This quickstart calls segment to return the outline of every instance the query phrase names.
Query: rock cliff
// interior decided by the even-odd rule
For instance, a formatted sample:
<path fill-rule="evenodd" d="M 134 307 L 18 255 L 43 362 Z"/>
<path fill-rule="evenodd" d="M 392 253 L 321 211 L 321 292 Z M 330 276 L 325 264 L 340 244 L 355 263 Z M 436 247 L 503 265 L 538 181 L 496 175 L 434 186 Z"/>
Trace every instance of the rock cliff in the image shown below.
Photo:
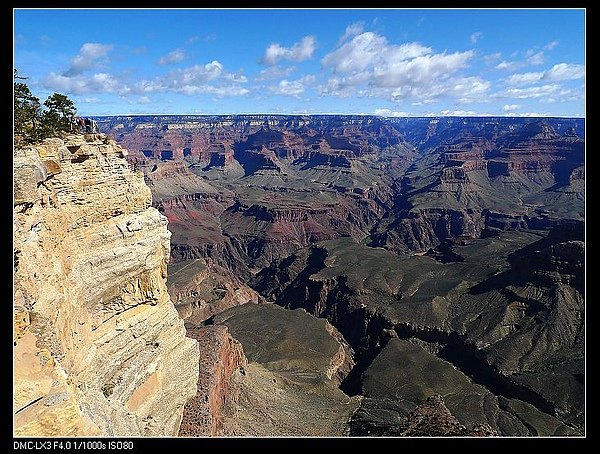
<path fill-rule="evenodd" d="M 243 372 L 247 362 L 242 346 L 238 341 L 232 338 L 226 326 L 193 327 L 189 327 L 187 331 L 189 337 L 196 339 L 199 343 L 202 354 L 199 367 L 200 371 L 196 395 L 186 404 L 179 434 L 181 436 L 213 436 L 221 434 L 226 406 L 237 401 L 239 393 L 239 387 L 232 378 L 237 371 Z"/>
<path fill-rule="evenodd" d="M 141 172 L 132 172 L 125 158 L 128 153 L 105 135 L 88 135 L 45 140 L 42 144 L 14 150 L 14 434 L 18 436 L 173 435 L 178 433 L 185 403 L 196 393 L 199 355 L 198 342 L 185 336 L 184 326 L 167 293 L 166 278 L 170 238 L 166 218 L 151 206 L 151 195 Z"/>

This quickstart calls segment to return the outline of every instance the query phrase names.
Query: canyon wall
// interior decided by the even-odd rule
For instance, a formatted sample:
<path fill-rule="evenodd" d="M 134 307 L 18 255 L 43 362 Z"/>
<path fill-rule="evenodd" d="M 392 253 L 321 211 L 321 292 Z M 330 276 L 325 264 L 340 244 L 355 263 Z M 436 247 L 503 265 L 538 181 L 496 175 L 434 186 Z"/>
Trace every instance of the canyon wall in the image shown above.
<path fill-rule="evenodd" d="M 185 403 L 196 393 L 199 357 L 198 342 L 186 337 L 184 326 L 169 297 L 165 283 L 170 245 L 170 233 L 167 229 L 167 219 L 151 206 L 152 198 L 141 172 L 133 172 L 125 159 L 127 152 L 106 136 L 100 134 L 44 140 L 43 144 L 15 150 L 14 155 L 14 434 L 18 436 L 72 436 L 107 435 L 130 436 L 174 435 L 178 433 Z"/>

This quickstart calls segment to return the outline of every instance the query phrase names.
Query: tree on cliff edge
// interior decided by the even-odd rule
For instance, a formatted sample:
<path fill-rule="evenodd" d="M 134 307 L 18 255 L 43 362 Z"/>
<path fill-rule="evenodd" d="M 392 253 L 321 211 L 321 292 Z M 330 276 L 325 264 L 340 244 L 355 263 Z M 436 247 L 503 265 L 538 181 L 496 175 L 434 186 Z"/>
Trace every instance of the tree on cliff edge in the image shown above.
<path fill-rule="evenodd" d="M 45 138 L 59 135 L 65 132 L 70 132 L 75 119 L 76 109 L 72 101 L 65 95 L 55 93 L 47 98 L 42 107 L 39 99 L 32 94 L 27 84 L 20 81 L 27 78 L 18 75 L 15 69 L 14 74 L 14 133 L 16 142 L 24 141 L 30 143 L 40 141 Z"/>
<path fill-rule="evenodd" d="M 32 94 L 28 86 L 24 83 L 15 81 L 18 77 L 15 71 L 14 96 L 14 133 L 19 136 L 36 140 L 40 126 L 41 112 L 41 107 L 39 99 Z"/>
<path fill-rule="evenodd" d="M 55 93 L 47 98 L 43 105 L 47 108 L 43 113 L 41 124 L 44 136 L 48 136 L 55 135 L 60 132 L 71 132 L 71 128 L 75 121 L 76 110 L 72 101 L 67 96 L 57 93 Z"/>

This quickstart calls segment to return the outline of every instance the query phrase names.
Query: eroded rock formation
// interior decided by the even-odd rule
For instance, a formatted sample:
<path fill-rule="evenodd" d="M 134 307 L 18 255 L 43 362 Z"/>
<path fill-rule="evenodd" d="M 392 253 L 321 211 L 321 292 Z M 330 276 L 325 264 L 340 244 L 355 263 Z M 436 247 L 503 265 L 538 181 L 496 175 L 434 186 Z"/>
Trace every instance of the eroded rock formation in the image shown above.
<path fill-rule="evenodd" d="M 167 293 L 166 278 L 170 233 L 167 229 L 167 219 L 151 206 L 151 195 L 141 173 L 131 171 L 125 157 L 127 152 L 103 134 L 45 140 L 43 144 L 14 150 L 14 301 L 15 327 L 14 337 L 15 387 L 13 408 L 15 435 L 43 436 L 108 435 L 175 435 L 178 431 L 185 403 L 195 393 L 198 374 L 198 343 L 185 336 L 185 329 Z"/>
<path fill-rule="evenodd" d="M 234 373 L 239 372 L 244 373 L 244 367 L 248 364 L 241 345 L 237 340 L 232 338 L 226 326 L 218 325 L 219 326 L 196 327 L 188 327 L 188 336 L 198 341 L 202 353 L 199 366 L 200 371 L 196 394 L 185 406 L 181 427 L 179 435 L 184 436 L 210 436 L 221 435 L 226 405 L 233 405 L 238 399 L 239 387 L 233 379 Z"/>
<path fill-rule="evenodd" d="M 347 396 L 338 387 L 354 365 L 353 352 L 339 332 L 325 320 L 316 318 L 302 310 L 289 311 L 272 304 L 247 304 L 229 309 L 214 317 L 215 328 L 227 327 L 232 335 L 242 344 L 248 363 L 242 370 L 238 369 L 232 375 L 231 388 L 236 390 L 226 402 L 221 435 L 285 436 L 341 436 L 349 434 L 349 419 L 359 404 L 360 398 Z"/>
<path fill-rule="evenodd" d="M 584 421 L 584 380 L 583 227 L 580 222 L 556 227 L 548 234 L 537 231 L 507 232 L 487 239 L 458 241 L 440 254 L 444 260 L 421 256 L 396 256 L 388 251 L 361 246 L 347 239 L 324 242 L 275 263 L 258 274 L 251 284 L 267 298 L 289 308 L 304 308 L 314 315 L 327 318 L 342 333 L 358 354 L 359 365 L 345 382 L 343 389 L 372 398 L 399 401 L 411 401 L 413 406 L 405 409 L 404 415 L 433 394 L 456 394 L 445 399 L 449 409 L 468 429 L 477 424 L 487 424 L 500 434 L 548 435 L 581 433 Z M 380 402 L 372 404 L 367 399 L 364 404 L 390 409 Z M 466 404 L 469 394 L 473 395 L 472 403 Z M 390 424 L 399 425 L 395 415 Z M 454 398 L 461 400 L 455 407 Z M 467 375 L 477 383 L 471 384 Z"/>
<path fill-rule="evenodd" d="M 167 287 L 177 310 L 181 318 L 194 325 L 200 324 L 214 315 L 232 307 L 248 303 L 258 304 L 264 302 L 263 298 L 255 291 L 249 287 L 228 270 L 207 260 L 201 259 L 194 259 L 169 265 Z"/>

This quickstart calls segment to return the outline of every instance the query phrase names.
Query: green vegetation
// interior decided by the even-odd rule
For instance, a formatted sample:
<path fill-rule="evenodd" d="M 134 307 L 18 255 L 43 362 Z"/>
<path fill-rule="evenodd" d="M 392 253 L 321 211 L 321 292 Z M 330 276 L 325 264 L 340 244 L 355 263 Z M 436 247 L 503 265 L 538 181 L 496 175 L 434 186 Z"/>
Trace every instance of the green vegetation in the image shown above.
<path fill-rule="evenodd" d="M 50 137 L 73 131 L 75 127 L 76 108 L 73 103 L 66 95 L 55 93 L 50 96 L 41 105 L 39 99 L 32 94 L 27 84 L 20 81 L 26 79 L 18 75 L 15 69 L 14 76 L 14 130 L 15 142 L 35 143 Z"/>

